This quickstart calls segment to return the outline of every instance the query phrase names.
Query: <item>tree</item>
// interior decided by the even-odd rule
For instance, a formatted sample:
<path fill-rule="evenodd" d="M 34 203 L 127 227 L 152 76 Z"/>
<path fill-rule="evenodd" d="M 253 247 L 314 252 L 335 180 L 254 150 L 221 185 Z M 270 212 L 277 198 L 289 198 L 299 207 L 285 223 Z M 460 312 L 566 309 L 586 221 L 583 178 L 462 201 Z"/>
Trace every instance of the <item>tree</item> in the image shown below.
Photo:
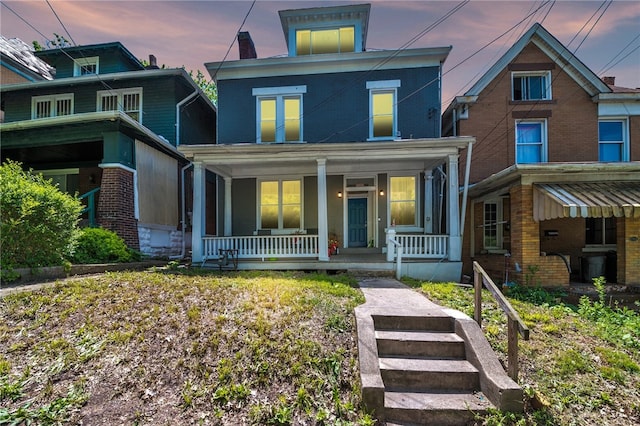
<path fill-rule="evenodd" d="M 207 79 L 201 71 L 198 69 L 196 75 L 194 79 L 193 73 L 193 69 L 188 73 L 193 80 L 202 90 L 207 97 L 217 106 L 217 88 L 214 82 Z"/>

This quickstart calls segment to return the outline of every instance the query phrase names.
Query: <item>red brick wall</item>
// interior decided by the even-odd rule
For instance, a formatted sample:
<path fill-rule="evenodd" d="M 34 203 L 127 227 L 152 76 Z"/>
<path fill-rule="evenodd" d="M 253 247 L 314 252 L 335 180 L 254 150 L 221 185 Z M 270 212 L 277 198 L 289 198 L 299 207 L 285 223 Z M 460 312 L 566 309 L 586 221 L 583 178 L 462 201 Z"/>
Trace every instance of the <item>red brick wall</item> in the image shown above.
<path fill-rule="evenodd" d="M 469 119 L 459 121 L 461 135 L 476 136 L 473 152 L 470 182 L 475 183 L 497 172 L 515 164 L 515 123 L 514 112 L 530 112 L 534 119 L 536 115 L 544 115 L 541 111 L 550 112 L 551 116 L 547 118 L 548 150 L 548 162 L 577 162 L 598 160 L 598 133 L 597 128 L 598 118 L 597 105 L 582 88 L 557 65 L 551 70 L 552 80 L 552 101 L 540 102 L 529 102 L 516 105 L 511 100 L 511 71 L 505 68 L 480 94 L 476 103 L 469 106 Z M 553 62 L 539 49 L 530 43 L 512 63 L 516 64 L 537 64 Z M 466 158 L 464 154 L 460 157 L 460 171 L 464 171 Z"/>
<path fill-rule="evenodd" d="M 102 172 L 101 188 L 98 211 L 98 222 L 101 227 L 114 231 L 121 236 L 129 247 L 134 249 L 139 250 L 139 243 L 137 225 L 134 208 L 134 181 L 132 172 L 121 168 L 105 168 Z"/>

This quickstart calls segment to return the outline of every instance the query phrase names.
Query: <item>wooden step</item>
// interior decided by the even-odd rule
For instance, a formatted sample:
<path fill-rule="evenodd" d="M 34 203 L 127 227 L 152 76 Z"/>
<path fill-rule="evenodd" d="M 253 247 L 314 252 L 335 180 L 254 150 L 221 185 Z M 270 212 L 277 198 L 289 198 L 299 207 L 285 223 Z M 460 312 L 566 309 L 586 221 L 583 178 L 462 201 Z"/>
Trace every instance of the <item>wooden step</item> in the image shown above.
<path fill-rule="evenodd" d="M 379 363 L 382 379 L 386 389 L 399 390 L 444 389 L 459 391 L 464 390 L 479 390 L 479 372 L 472 364 L 465 360 L 455 359 L 404 358 L 396 357 L 380 357 Z"/>
<path fill-rule="evenodd" d="M 487 409 L 493 406 L 481 392 L 447 392 L 434 390 L 423 392 L 399 392 L 389 391 L 385 392 L 385 412 L 388 426 L 393 425 L 437 425 L 442 426 L 465 425 L 474 420 L 475 414 L 485 414 Z"/>
<path fill-rule="evenodd" d="M 378 352 L 379 356 L 435 357 L 454 358 L 465 358 L 465 349 L 464 340 L 454 333 L 444 332 L 410 331 L 395 331 L 381 330 L 375 332 L 376 334 Z"/>

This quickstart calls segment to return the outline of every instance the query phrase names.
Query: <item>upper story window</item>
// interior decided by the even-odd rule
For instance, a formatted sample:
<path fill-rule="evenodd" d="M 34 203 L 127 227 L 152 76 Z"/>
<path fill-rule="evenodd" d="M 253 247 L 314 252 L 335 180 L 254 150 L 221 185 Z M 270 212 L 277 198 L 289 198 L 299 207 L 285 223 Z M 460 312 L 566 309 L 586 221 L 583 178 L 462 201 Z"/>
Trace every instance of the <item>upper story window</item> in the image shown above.
<path fill-rule="evenodd" d="M 333 53 L 346 53 L 355 51 L 355 31 L 353 26 L 328 29 L 302 29 L 296 30 L 296 56 L 307 55 Z"/>
<path fill-rule="evenodd" d="M 99 57 L 90 57 L 86 58 L 80 58 L 74 59 L 74 76 L 81 76 L 86 75 L 99 74 Z"/>
<path fill-rule="evenodd" d="M 302 226 L 302 185 L 300 180 L 275 180 L 271 181 L 260 181 L 259 186 L 260 210 L 258 219 L 259 229 L 300 229 Z"/>
<path fill-rule="evenodd" d="M 32 119 L 46 118 L 73 114 L 73 107 L 74 96 L 71 92 L 67 94 L 65 94 L 42 96 L 37 96 L 32 98 Z"/>
<path fill-rule="evenodd" d="M 516 72 L 512 73 L 512 99 L 515 101 L 540 100 L 551 100 L 551 75 L 549 71 L 545 71 L 543 72 L 528 72 L 524 73 Z"/>
<path fill-rule="evenodd" d="M 257 143 L 292 142 L 301 142 L 303 137 L 302 126 L 302 113 L 303 109 L 302 94 L 306 93 L 306 86 L 291 86 L 287 87 L 259 88 L 253 90 L 253 95 L 256 96 L 256 111 L 257 121 L 256 125 L 257 133 L 256 137 Z"/>
<path fill-rule="evenodd" d="M 516 164 L 539 163 L 547 162 L 547 133 L 545 120 L 522 120 L 516 122 L 516 133 L 515 137 L 516 143 Z"/>
<path fill-rule="evenodd" d="M 142 88 L 130 88 L 128 89 L 122 89 L 98 91 L 97 94 L 97 111 L 113 111 L 118 110 L 124 112 L 136 121 L 142 122 L 141 118 L 142 104 Z"/>
<path fill-rule="evenodd" d="M 599 161 L 604 162 L 617 162 L 628 161 L 629 157 L 628 150 L 629 145 L 628 142 L 627 121 L 622 119 L 609 119 L 605 120 L 599 120 L 598 125 L 599 157 Z"/>
<path fill-rule="evenodd" d="M 394 176 L 389 178 L 390 197 L 389 199 L 390 217 L 393 223 L 397 226 L 416 226 L 417 221 L 416 176 Z"/>
<path fill-rule="evenodd" d="M 397 88 L 400 87 L 400 80 L 389 80 L 385 81 L 375 81 L 367 82 L 366 86 L 369 91 L 369 140 L 383 140 L 394 139 L 397 134 Z"/>

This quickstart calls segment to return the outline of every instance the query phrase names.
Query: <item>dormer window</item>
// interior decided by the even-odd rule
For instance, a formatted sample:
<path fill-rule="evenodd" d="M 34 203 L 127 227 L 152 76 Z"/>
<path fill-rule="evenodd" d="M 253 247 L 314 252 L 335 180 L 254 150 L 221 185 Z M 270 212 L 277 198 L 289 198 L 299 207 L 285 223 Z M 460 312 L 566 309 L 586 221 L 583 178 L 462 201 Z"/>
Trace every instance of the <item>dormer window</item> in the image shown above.
<path fill-rule="evenodd" d="M 355 31 L 353 26 L 344 27 L 329 29 L 301 29 L 296 31 L 296 56 L 332 53 L 346 53 L 355 51 Z"/>
<path fill-rule="evenodd" d="M 99 72 L 99 57 L 95 57 L 81 58 L 74 59 L 74 76 L 80 76 L 98 74 Z"/>
<path fill-rule="evenodd" d="M 517 101 L 542 100 L 551 100 L 551 79 L 550 72 L 546 71 L 540 72 L 512 73 L 512 87 L 513 93 L 512 100 Z"/>

